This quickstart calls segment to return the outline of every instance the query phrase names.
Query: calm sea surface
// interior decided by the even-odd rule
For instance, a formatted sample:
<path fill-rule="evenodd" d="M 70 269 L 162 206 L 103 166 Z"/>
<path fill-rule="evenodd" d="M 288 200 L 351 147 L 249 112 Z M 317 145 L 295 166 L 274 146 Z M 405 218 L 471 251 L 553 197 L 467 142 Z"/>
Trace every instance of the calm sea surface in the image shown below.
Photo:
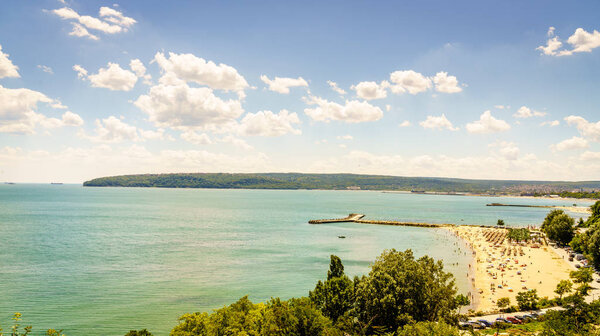
<path fill-rule="evenodd" d="M 131 329 L 147 328 L 156 335 L 167 335 L 182 313 L 211 310 L 230 303 L 247 294 L 254 302 L 276 297 L 288 298 L 307 295 L 318 279 L 326 277 L 330 254 L 341 256 L 349 276 L 365 274 L 371 262 L 386 248 L 411 249 L 419 256 L 426 254 L 445 261 L 446 267 L 457 276 L 457 284 L 461 292 L 469 292 L 465 275 L 470 259 L 463 244 L 444 230 L 353 224 L 308 225 L 308 219 L 344 217 L 351 212 L 365 213 L 368 219 L 391 219 L 440 223 L 483 224 L 493 225 L 500 217 L 511 226 L 539 225 L 549 209 L 530 208 L 486 207 L 485 203 L 496 202 L 518 204 L 571 205 L 566 201 L 530 199 L 419 195 L 374 192 L 174 189 L 114 188 L 84 188 L 78 185 L 18 185 L 0 185 L 0 323 L 6 330 L 13 312 L 23 312 L 26 324 L 33 324 L 36 331 L 52 327 L 64 329 L 67 335 L 122 335 Z M 581 206 L 591 202 L 578 201 Z"/>

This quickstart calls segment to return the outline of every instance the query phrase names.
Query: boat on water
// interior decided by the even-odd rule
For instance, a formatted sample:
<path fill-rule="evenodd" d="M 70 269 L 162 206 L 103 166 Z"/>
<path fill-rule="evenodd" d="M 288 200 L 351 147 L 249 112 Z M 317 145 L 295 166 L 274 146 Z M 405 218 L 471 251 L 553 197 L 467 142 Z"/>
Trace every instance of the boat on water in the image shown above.
<path fill-rule="evenodd" d="M 58 182 L 52 182 L 49 184 L 54 185 L 61 185 L 64 183 Z"/>
<path fill-rule="evenodd" d="M 12 185 L 16 184 L 13 182 L 4 182 L 4 184 Z"/>

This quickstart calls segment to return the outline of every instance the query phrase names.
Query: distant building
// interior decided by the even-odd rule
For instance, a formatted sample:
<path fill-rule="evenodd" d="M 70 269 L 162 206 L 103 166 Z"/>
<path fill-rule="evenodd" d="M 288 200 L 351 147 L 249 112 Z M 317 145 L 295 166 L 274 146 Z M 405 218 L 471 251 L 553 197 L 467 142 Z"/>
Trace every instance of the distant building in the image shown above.
<path fill-rule="evenodd" d="M 349 186 L 345 188 L 348 190 L 360 190 L 362 189 L 358 186 Z"/>

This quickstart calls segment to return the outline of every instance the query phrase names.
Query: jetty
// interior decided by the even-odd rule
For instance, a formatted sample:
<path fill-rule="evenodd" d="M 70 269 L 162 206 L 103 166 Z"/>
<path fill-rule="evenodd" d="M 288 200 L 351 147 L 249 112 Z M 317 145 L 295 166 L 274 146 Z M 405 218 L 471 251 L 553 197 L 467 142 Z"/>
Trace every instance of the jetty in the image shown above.
<path fill-rule="evenodd" d="M 333 219 L 325 219 L 309 220 L 308 224 L 317 224 L 340 223 L 349 222 L 363 224 L 387 225 L 398 226 L 402 226 L 425 227 L 432 228 L 448 226 L 453 226 L 453 224 L 439 224 L 416 222 L 397 221 L 383 220 L 368 220 L 362 219 L 366 216 L 364 214 L 351 213 L 347 217 L 343 218 Z"/>

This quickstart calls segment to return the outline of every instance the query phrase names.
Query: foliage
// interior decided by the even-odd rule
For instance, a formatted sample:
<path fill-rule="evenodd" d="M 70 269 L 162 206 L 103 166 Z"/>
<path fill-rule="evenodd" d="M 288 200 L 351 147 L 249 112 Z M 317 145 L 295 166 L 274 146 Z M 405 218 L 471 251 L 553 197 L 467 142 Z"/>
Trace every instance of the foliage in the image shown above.
<path fill-rule="evenodd" d="M 519 242 L 523 241 L 527 241 L 531 239 L 531 235 L 529 230 L 526 228 L 520 228 L 514 229 L 516 228 L 510 228 L 507 237 L 508 239 Z"/>
<path fill-rule="evenodd" d="M 571 291 L 573 287 L 573 283 L 569 280 L 561 280 L 557 285 L 555 290 L 554 292 L 558 295 L 561 300 L 563 296 L 563 295 L 567 294 Z"/>
<path fill-rule="evenodd" d="M 331 254 L 330 261 L 330 268 L 327 275 L 327 280 L 323 282 L 319 280 L 314 290 L 309 293 L 310 300 L 320 309 L 323 314 L 328 317 L 334 322 L 341 316 L 351 309 L 354 302 L 354 284 L 344 273 L 344 268 L 339 257 Z"/>
<path fill-rule="evenodd" d="M 505 224 L 504 220 L 500 219 L 498 219 L 497 224 L 497 226 L 504 226 Z"/>
<path fill-rule="evenodd" d="M 508 307 L 510 304 L 510 298 L 506 297 L 501 297 L 503 298 L 499 298 L 496 303 L 499 309 L 502 309 Z"/>
<path fill-rule="evenodd" d="M 593 324 L 598 324 L 600 315 L 600 307 L 598 299 L 590 304 L 586 303 L 580 296 L 579 299 L 574 301 L 566 310 L 558 311 L 548 311 L 545 316 L 544 320 L 544 328 L 540 335 L 545 336 L 576 336 L 591 335 L 592 331 L 597 328 Z"/>
<path fill-rule="evenodd" d="M 134 330 L 129 331 L 125 336 L 153 336 L 147 329 L 143 329 L 138 331 Z"/>
<path fill-rule="evenodd" d="M 538 308 L 538 304 L 539 298 L 537 294 L 537 290 L 533 289 L 535 290 L 531 290 L 520 292 L 517 294 L 516 299 L 518 306 L 520 310 L 534 310 Z"/>
<path fill-rule="evenodd" d="M 12 318 L 13 322 L 10 330 L 10 334 L 4 334 L 2 329 L 0 326 L 0 336 L 23 336 L 30 335 L 33 329 L 32 326 L 26 326 L 21 329 L 22 314 L 18 312 L 15 312 Z M 62 330 L 48 329 L 45 334 L 47 336 L 66 336 L 62 332 Z"/>
<path fill-rule="evenodd" d="M 559 243 L 563 245 L 568 245 L 574 237 L 575 233 L 574 219 L 569 216 L 560 210 L 552 210 L 546 217 L 542 225 L 542 230 L 547 234 L 548 238 Z"/>
<path fill-rule="evenodd" d="M 456 306 L 457 306 L 459 310 L 461 307 L 470 305 L 471 303 L 468 297 L 462 294 L 458 294 L 455 298 L 456 302 Z M 459 312 L 460 314 L 460 311 Z"/>
<path fill-rule="evenodd" d="M 147 187 L 170 188 L 235 188 L 258 189 L 345 189 L 349 187 L 358 187 L 371 190 L 423 190 L 439 192 L 503 193 L 514 192 L 523 186 L 537 185 L 542 186 L 552 186 L 558 189 L 589 188 L 600 188 L 600 182 L 559 182 L 525 181 L 477 180 L 446 178 L 408 177 L 348 174 L 317 174 L 283 173 L 229 174 L 221 173 L 188 173 L 186 174 L 148 174 L 115 176 L 98 178 L 85 182 L 83 186 L 114 187 Z"/>
<path fill-rule="evenodd" d="M 361 322 L 371 325 L 371 332 L 375 329 L 393 331 L 406 324 L 422 321 L 438 321 L 442 320 L 451 321 L 454 317 L 451 311 L 457 307 L 455 298 L 456 288 L 452 274 L 444 272 L 442 261 L 437 262 L 427 256 L 415 259 L 411 250 L 400 252 L 393 249 L 385 251 L 375 262 L 372 266 L 368 276 L 362 278 L 356 289 L 356 301 L 355 305 L 357 317 Z"/>
<path fill-rule="evenodd" d="M 418 322 L 418 323 L 406 325 L 398 329 L 396 336 L 420 336 L 424 335 L 433 336 L 460 336 L 459 330 L 455 327 L 442 322 Z"/>
<path fill-rule="evenodd" d="M 184 314 L 180 319 L 180 323 L 171 332 L 171 336 L 181 336 L 204 335 L 208 336 L 233 335 L 290 335 L 315 336 L 322 335 L 335 335 L 340 334 L 331 327 L 331 321 L 321 314 L 319 310 L 312 304 L 308 298 L 292 299 L 285 301 L 275 298 L 266 303 L 253 304 L 247 297 L 243 297 L 235 303 L 217 310 L 211 314 L 203 313 Z"/>
<path fill-rule="evenodd" d="M 569 276 L 572 278 L 574 283 L 580 285 L 576 288 L 577 294 L 578 294 L 584 297 L 588 294 L 591 289 L 590 283 L 593 281 L 593 270 L 590 268 L 582 268 L 576 271 L 572 271 Z"/>

